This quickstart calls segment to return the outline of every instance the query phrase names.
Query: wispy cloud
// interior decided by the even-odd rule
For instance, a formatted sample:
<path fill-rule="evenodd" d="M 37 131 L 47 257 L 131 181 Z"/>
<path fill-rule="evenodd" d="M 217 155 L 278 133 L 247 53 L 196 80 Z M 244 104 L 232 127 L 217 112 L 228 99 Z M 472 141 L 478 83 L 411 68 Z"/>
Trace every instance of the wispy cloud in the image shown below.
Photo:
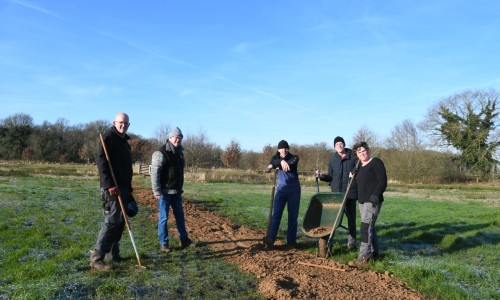
<path fill-rule="evenodd" d="M 232 52 L 237 54 L 240 55 L 244 55 L 247 51 L 249 47 L 250 44 L 248 43 L 239 43 L 231 49 Z"/>
<path fill-rule="evenodd" d="M 51 87 L 64 93 L 71 96 L 82 96 L 99 95 L 105 93 L 114 93 L 118 92 L 122 89 L 118 87 L 109 87 L 102 85 L 90 85 L 86 86 L 81 84 L 76 84 L 69 82 L 65 78 L 54 76 L 45 76 L 39 78 L 39 81 L 46 86 Z"/>
<path fill-rule="evenodd" d="M 24 7 L 30 9 L 34 10 L 41 13 L 61 20 L 65 20 L 65 18 L 55 13 L 54 12 L 44 8 L 32 3 L 26 1 L 14 0 L 9 0 L 10 2 Z"/>
<path fill-rule="evenodd" d="M 149 49 L 139 44 L 113 34 L 99 30 L 95 30 L 98 32 L 103 35 L 107 37 L 118 41 L 126 44 L 146 53 L 150 54 L 168 62 L 180 65 L 183 65 L 192 69 L 196 69 L 197 68 L 193 65 L 184 61 L 172 58 L 156 52 Z"/>
<path fill-rule="evenodd" d="M 277 38 L 271 38 L 256 42 L 241 42 L 230 48 L 230 51 L 238 55 L 246 55 L 250 50 L 255 49 L 264 45 L 266 45 L 274 43 L 279 39 Z"/>
<path fill-rule="evenodd" d="M 310 110 L 291 101 L 287 100 L 268 92 L 252 87 L 240 84 L 223 77 L 219 76 L 216 76 L 216 79 L 229 83 L 232 85 L 252 91 L 256 93 L 260 94 L 278 101 L 284 104 L 295 107 L 301 111 L 307 113 L 311 113 L 311 111 Z"/>

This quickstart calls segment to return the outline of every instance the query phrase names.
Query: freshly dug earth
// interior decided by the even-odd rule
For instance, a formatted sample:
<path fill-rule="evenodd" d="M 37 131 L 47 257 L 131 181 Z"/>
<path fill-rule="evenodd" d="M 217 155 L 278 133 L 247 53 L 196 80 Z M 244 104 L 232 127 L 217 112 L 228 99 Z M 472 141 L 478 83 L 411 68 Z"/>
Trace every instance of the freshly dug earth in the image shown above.
<path fill-rule="evenodd" d="M 222 258 L 238 267 L 243 271 L 255 274 L 260 281 L 259 292 L 269 299 L 425 299 L 422 295 L 410 289 L 403 283 L 395 279 L 389 274 L 383 274 L 356 268 L 338 262 L 332 259 L 319 258 L 309 253 L 295 249 L 289 249 L 278 240 L 273 250 L 265 249 L 261 241 L 265 231 L 251 230 L 213 213 L 206 207 L 193 201 L 185 200 L 184 204 L 186 220 L 186 224 L 190 237 L 196 240 L 199 245 L 210 246 L 212 258 Z M 156 207 L 156 201 L 149 190 L 134 187 L 134 195 L 138 201 L 149 206 Z M 156 220 L 157 214 L 151 217 Z"/>

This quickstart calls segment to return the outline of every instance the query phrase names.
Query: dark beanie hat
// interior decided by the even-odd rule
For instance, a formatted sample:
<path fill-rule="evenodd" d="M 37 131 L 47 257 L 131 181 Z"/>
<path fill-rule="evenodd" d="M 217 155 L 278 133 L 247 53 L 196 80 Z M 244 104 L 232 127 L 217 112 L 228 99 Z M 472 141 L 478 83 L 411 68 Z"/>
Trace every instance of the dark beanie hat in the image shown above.
<path fill-rule="evenodd" d="M 345 142 L 343 138 L 339 136 L 337 136 L 336 138 L 335 136 L 334 143 L 335 146 L 337 142 L 342 142 L 344 145 L 345 147 Z"/>
<path fill-rule="evenodd" d="M 283 148 L 289 149 L 289 146 L 287 142 L 288 141 L 282 140 L 278 143 L 278 147 L 276 148 L 280 149 L 284 149 Z"/>

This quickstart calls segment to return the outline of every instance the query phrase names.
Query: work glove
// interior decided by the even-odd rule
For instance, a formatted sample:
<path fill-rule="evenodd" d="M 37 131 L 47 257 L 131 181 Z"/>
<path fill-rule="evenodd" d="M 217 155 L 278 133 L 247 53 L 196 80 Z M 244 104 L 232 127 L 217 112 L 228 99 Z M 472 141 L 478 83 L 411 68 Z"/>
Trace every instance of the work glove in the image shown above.
<path fill-rule="evenodd" d="M 109 192 L 111 196 L 117 196 L 119 195 L 119 191 L 118 187 L 114 186 L 115 187 L 108 188 L 108 192 Z"/>
<path fill-rule="evenodd" d="M 130 194 L 126 208 L 126 213 L 128 217 L 133 217 L 136 215 L 137 215 L 139 209 L 136 201 L 132 194 Z"/>
<path fill-rule="evenodd" d="M 375 195 L 371 195 L 369 199 L 369 203 L 370 202 L 372 203 L 372 207 L 376 207 L 380 203 L 380 199 L 379 197 Z"/>

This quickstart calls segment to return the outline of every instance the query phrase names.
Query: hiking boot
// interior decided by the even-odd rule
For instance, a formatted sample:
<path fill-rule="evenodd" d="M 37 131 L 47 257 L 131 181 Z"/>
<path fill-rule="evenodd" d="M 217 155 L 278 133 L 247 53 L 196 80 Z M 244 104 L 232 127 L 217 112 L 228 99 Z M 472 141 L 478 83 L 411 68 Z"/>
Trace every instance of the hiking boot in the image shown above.
<path fill-rule="evenodd" d="M 274 241 L 270 238 L 266 236 L 266 237 L 263 238 L 263 241 L 265 248 L 269 249 L 273 249 L 274 247 Z"/>
<path fill-rule="evenodd" d="M 181 249 L 184 249 L 190 246 L 194 246 L 193 241 L 187 237 L 181 241 Z"/>
<path fill-rule="evenodd" d="M 370 258 L 369 258 L 361 257 L 363 258 L 358 258 L 354 263 L 355 266 L 358 267 L 363 267 L 368 265 L 370 260 Z"/>
<path fill-rule="evenodd" d="M 285 250 L 289 250 L 296 249 L 297 247 L 297 243 L 287 243 L 284 248 Z"/>
<path fill-rule="evenodd" d="M 103 256 L 99 253 L 95 251 L 92 251 L 90 255 L 90 267 L 93 269 L 97 270 L 101 270 L 106 271 L 111 270 L 111 266 L 104 263 L 103 258 Z"/>
<path fill-rule="evenodd" d="M 160 247 L 160 251 L 163 252 L 167 253 L 171 252 L 171 249 L 170 249 L 168 244 L 162 244 Z"/>

